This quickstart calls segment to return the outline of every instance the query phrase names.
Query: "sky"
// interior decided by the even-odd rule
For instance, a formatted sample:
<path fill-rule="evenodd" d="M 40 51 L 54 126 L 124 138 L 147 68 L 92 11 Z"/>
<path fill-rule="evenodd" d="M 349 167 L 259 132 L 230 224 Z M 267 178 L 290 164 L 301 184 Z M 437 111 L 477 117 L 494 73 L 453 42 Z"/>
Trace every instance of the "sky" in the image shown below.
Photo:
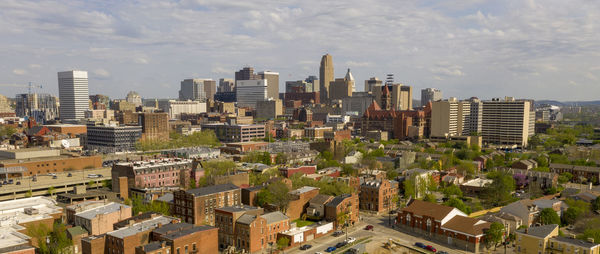
<path fill-rule="evenodd" d="M 426 0 L 347 0 L 343 1 L 309 0 L 270 1 L 264 0 L 185 0 L 173 1 L 151 0 L 127 1 L 123 0 L 51 1 L 1 0 L 0 5 L 0 93 L 9 97 L 26 92 L 28 81 L 43 86 L 33 91 L 58 94 L 57 72 L 75 69 L 88 71 L 90 94 L 105 94 L 113 98 L 124 98 L 129 91 L 136 91 L 144 98 L 177 98 L 180 81 L 187 78 L 233 78 L 235 71 L 250 65 L 258 71 L 268 70 L 280 72 L 280 92 L 286 81 L 303 79 L 310 75 L 318 75 L 320 58 L 325 53 L 332 54 L 336 77 L 343 77 L 348 67 L 355 77 L 357 90 L 364 90 L 364 80 L 374 76 L 384 79 L 388 73 L 393 73 L 396 81 L 413 87 L 413 97 L 419 100 L 421 88 L 432 87 L 442 90 L 444 97 L 468 98 L 474 96 L 484 99 L 508 96 L 519 98 L 569 100 L 600 100 L 600 0 L 464 0 L 448 1 Z"/>

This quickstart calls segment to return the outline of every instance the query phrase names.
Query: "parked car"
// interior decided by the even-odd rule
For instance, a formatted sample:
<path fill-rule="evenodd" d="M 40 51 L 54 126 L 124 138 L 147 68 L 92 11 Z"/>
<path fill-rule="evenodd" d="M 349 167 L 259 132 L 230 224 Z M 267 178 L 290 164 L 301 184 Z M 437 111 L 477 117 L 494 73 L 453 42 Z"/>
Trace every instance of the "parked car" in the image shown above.
<path fill-rule="evenodd" d="M 88 174 L 88 178 L 97 178 L 102 177 L 100 175 L 96 174 Z"/>
<path fill-rule="evenodd" d="M 438 251 L 437 254 L 450 254 L 448 252 L 444 251 Z"/>
<path fill-rule="evenodd" d="M 98 174 L 99 179 L 100 178 L 104 176 L 102 174 Z"/>
<path fill-rule="evenodd" d="M 22 182 L 18 181 L 17 180 L 16 185 L 21 185 L 21 183 Z"/>
<path fill-rule="evenodd" d="M 374 226 L 372 225 L 367 225 L 365 228 L 365 230 L 373 230 L 374 228 Z"/>
<path fill-rule="evenodd" d="M 67 177 L 72 177 L 72 174 L 70 173 L 68 173 Z"/>
<path fill-rule="evenodd" d="M 334 237 L 337 237 L 344 234 L 343 233 L 342 231 L 335 231 L 333 234 Z"/>
<path fill-rule="evenodd" d="M 355 242 L 356 240 L 357 239 L 353 237 L 349 237 L 346 239 L 346 243 L 350 244 L 351 243 Z"/>
<path fill-rule="evenodd" d="M 414 245 L 417 247 L 422 248 L 424 249 L 426 246 L 426 245 L 420 242 L 416 242 Z"/>
<path fill-rule="evenodd" d="M 49 176 L 56 176 L 56 173 L 48 173 Z"/>
<path fill-rule="evenodd" d="M 13 184 L 14 183 L 13 179 L 9 179 L 8 182 L 9 184 Z"/>
<path fill-rule="evenodd" d="M 6 181 L 5 179 L 2 183 L 3 185 L 7 185 L 8 183 L 7 179 Z"/>
<path fill-rule="evenodd" d="M 33 182 L 36 182 L 37 181 L 37 177 L 35 176 L 33 176 L 32 179 Z"/>
<path fill-rule="evenodd" d="M 435 248 L 430 245 L 429 245 L 425 247 L 425 249 L 431 251 L 435 253 L 436 252 L 437 252 L 436 248 Z"/>
<path fill-rule="evenodd" d="M 51 179 L 57 179 L 57 176 L 55 175 L 51 177 L 53 178 Z"/>
<path fill-rule="evenodd" d="M 332 252 L 336 250 L 336 247 L 332 246 L 330 247 L 329 247 L 324 251 L 328 252 Z"/>
<path fill-rule="evenodd" d="M 311 248 L 312 246 L 313 245 L 306 244 L 304 245 L 303 245 L 298 249 L 303 250 L 307 250 Z"/>
<path fill-rule="evenodd" d="M 340 242 L 335 245 L 336 248 L 340 248 L 345 246 L 347 243 L 344 241 Z"/>

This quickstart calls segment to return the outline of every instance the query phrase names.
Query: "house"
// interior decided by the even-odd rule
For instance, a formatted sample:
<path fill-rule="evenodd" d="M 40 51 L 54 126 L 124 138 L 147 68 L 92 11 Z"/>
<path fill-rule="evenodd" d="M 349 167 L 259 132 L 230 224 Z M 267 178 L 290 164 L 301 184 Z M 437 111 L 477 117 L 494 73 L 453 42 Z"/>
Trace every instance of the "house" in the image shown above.
<path fill-rule="evenodd" d="M 309 205 L 307 209 L 306 208 L 306 213 L 307 217 L 314 220 L 318 220 L 322 219 L 325 215 L 325 205 L 329 202 L 334 199 L 334 197 L 329 195 L 318 194 L 318 195 L 314 197 L 309 201 Z"/>
<path fill-rule="evenodd" d="M 537 161 L 532 159 L 527 159 L 529 160 L 521 160 L 513 162 L 512 167 L 513 168 L 524 170 L 531 170 L 538 167 L 538 165 Z"/>
<path fill-rule="evenodd" d="M 236 229 L 235 234 L 237 240 L 234 245 L 237 250 L 243 249 L 247 252 L 254 253 L 264 249 L 271 245 L 276 243 L 278 234 L 289 230 L 290 226 L 290 219 L 284 214 L 278 211 L 277 212 L 273 212 L 262 215 L 257 215 L 243 214 L 236 222 Z"/>
<path fill-rule="evenodd" d="M 528 227 L 532 225 L 541 211 L 538 206 L 534 205 L 530 200 L 519 200 L 503 207 L 499 210 L 502 212 L 513 215 L 521 219 L 524 226 Z"/>
<path fill-rule="evenodd" d="M 172 209 L 172 214 L 183 219 L 184 222 L 190 223 L 196 225 L 204 225 L 202 224 L 214 225 L 214 209 L 222 207 L 240 205 L 241 203 L 241 188 L 230 183 L 187 190 L 178 190 L 173 193 L 174 197 Z"/>
<path fill-rule="evenodd" d="M 440 242 L 467 250 L 471 252 L 478 253 L 481 251 L 482 243 L 484 236 L 484 231 L 488 229 L 492 223 L 469 217 L 466 214 L 455 208 L 441 205 L 419 200 L 412 200 L 409 204 L 398 213 L 397 223 L 402 229 L 414 232 L 434 239 Z"/>
<path fill-rule="evenodd" d="M 188 253 L 200 253 L 215 254 L 219 253 L 217 245 L 217 237 L 218 229 L 210 226 L 196 226 L 186 223 L 179 223 L 175 224 L 170 224 L 164 227 L 155 228 L 152 232 L 152 241 L 144 245 L 136 247 L 135 252 L 137 254 Z"/>
<path fill-rule="evenodd" d="M 555 224 L 546 225 L 526 228 L 520 229 L 516 231 L 515 252 L 519 254 L 533 254 L 546 253 L 546 249 L 548 245 L 549 240 L 553 237 L 558 236 L 559 232 L 559 226 Z"/>
<path fill-rule="evenodd" d="M 363 156 L 361 152 L 357 151 L 352 151 L 346 155 L 343 160 L 343 163 L 348 164 L 352 164 L 359 163 L 362 157 Z"/>
<path fill-rule="evenodd" d="M 398 182 L 385 179 L 375 180 L 364 182 L 360 187 L 359 202 L 360 200 L 360 209 L 375 212 L 378 214 L 394 210 L 397 202 L 393 199 L 398 195 Z"/>
<path fill-rule="evenodd" d="M 460 185 L 460 188 L 462 192 L 466 195 L 477 195 L 484 191 L 485 190 L 487 185 L 492 184 L 493 180 L 481 178 L 476 178 L 471 180 L 470 180 Z"/>
<path fill-rule="evenodd" d="M 281 175 L 288 178 L 298 173 L 302 174 L 303 175 L 314 174 L 316 171 L 317 167 L 313 165 L 314 166 L 304 166 L 296 167 L 280 168 L 279 170 Z"/>
<path fill-rule="evenodd" d="M 592 254 L 596 254 L 600 253 L 600 244 L 593 241 L 593 239 L 587 240 L 583 240 L 577 239 L 573 237 L 559 237 L 561 236 L 549 239 L 549 243 L 546 250 L 552 253 L 580 254 L 585 253 Z"/>
<path fill-rule="evenodd" d="M 113 231 L 113 224 L 132 216 L 132 207 L 126 205 L 110 202 L 94 208 L 75 213 L 73 224 L 76 226 L 80 226 L 84 228 L 92 235 L 98 235 Z"/>
<path fill-rule="evenodd" d="M 236 241 L 236 222 L 239 218 L 245 214 L 252 215 L 262 215 L 264 212 L 263 208 L 256 207 L 250 206 L 241 205 L 239 206 L 231 206 L 219 208 L 215 209 L 215 227 L 219 228 L 218 235 L 219 249 L 224 249 L 228 246 L 234 246 Z"/>
<path fill-rule="evenodd" d="M 286 214 L 291 220 L 295 220 L 301 217 L 304 212 L 305 212 L 309 205 L 310 200 L 317 196 L 319 193 L 319 188 L 309 186 L 305 186 L 298 189 L 289 192 L 290 197 L 290 201 L 287 209 Z"/>
<path fill-rule="evenodd" d="M 460 174 L 456 173 L 447 173 L 441 177 L 441 181 L 447 184 L 459 185 L 463 183 L 464 181 L 464 176 Z"/>
<path fill-rule="evenodd" d="M 350 225 L 354 225 L 358 221 L 359 217 L 359 198 L 358 194 L 352 193 L 354 194 L 344 194 L 337 196 L 325 205 L 325 217 L 326 221 L 330 222 L 334 222 L 334 228 L 340 228 L 344 225 L 339 222 L 341 216 L 345 215 L 347 219 L 347 223 Z"/>
<path fill-rule="evenodd" d="M 551 172 L 559 174 L 559 175 L 566 172 L 572 174 L 574 182 L 584 182 L 588 181 L 594 183 L 600 183 L 600 167 L 582 166 L 563 164 L 550 163 L 549 167 Z"/>
<path fill-rule="evenodd" d="M 508 213 L 502 212 L 496 212 L 498 213 L 493 213 L 487 214 L 481 217 L 481 219 L 490 222 L 497 222 L 502 224 L 505 228 L 509 234 L 516 231 L 519 228 L 523 225 L 522 219 L 514 215 Z"/>
<path fill-rule="evenodd" d="M 531 184 L 535 184 L 541 188 L 546 189 L 556 187 L 558 183 L 558 174 L 551 172 L 544 172 L 532 170 L 527 170 L 515 168 L 500 168 L 500 167 L 496 170 L 506 172 L 513 176 L 518 175 L 522 175 L 526 177 L 527 182 Z"/>

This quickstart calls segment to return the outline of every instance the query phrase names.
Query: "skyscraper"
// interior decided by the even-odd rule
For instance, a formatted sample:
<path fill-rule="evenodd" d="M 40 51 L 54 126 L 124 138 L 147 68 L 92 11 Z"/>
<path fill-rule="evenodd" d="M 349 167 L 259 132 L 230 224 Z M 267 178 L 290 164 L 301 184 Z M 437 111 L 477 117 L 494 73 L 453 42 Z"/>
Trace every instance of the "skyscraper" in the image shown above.
<path fill-rule="evenodd" d="M 353 77 L 349 68 L 344 78 L 339 78 L 334 81 L 330 82 L 329 91 L 329 100 L 336 100 L 345 98 L 352 97 L 352 93 L 354 92 L 355 82 Z"/>
<path fill-rule="evenodd" d="M 442 99 L 442 93 L 440 90 L 433 88 L 426 88 L 421 90 L 421 106 L 423 106 L 427 105 L 428 102 L 432 102 L 437 101 Z"/>
<path fill-rule="evenodd" d="M 262 80 L 263 79 L 267 80 L 268 87 L 267 88 L 268 92 L 267 96 L 268 98 L 277 99 L 279 96 L 279 73 L 270 71 L 264 71 L 258 73 L 258 74 Z"/>
<path fill-rule="evenodd" d="M 364 91 L 367 92 L 371 92 L 373 91 L 373 87 L 378 86 L 382 86 L 383 83 L 382 80 L 381 80 L 376 77 L 372 77 L 368 80 L 365 80 L 365 86 Z"/>
<path fill-rule="evenodd" d="M 453 97 L 446 100 L 432 101 L 431 130 L 430 137 L 442 138 L 446 138 L 454 136 L 466 136 L 481 132 L 482 128 L 482 104 L 480 100 L 472 97 L 470 100 L 460 101 Z"/>
<path fill-rule="evenodd" d="M 506 97 L 503 101 L 497 98 L 490 101 L 483 101 L 483 111 L 482 132 L 483 142 L 501 145 L 516 145 L 520 147 L 527 147 L 528 138 L 534 135 L 534 130 L 535 112 L 533 109 L 533 102 L 530 100 L 516 100 L 512 97 Z"/>
<path fill-rule="evenodd" d="M 220 80 L 219 78 L 219 83 L 218 92 L 235 92 L 235 81 L 232 79 L 221 78 Z"/>
<path fill-rule="evenodd" d="M 70 71 L 58 72 L 59 95 L 60 103 L 60 117 L 61 121 L 78 120 L 85 117 L 85 111 L 89 109 L 88 71 L 80 71 L 74 70 Z"/>
<path fill-rule="evenodd" d="M 329 88 L 330 82 L 334 81 L 334 69 L 332 59 L 332 55 L 327 54 L 322 57 L 320 65 L 320 75 L 319 79 L 320 83 L 320 90 L 321 102 L 327 102 L 330 96 L 329 93 Z"/>
<path fill-rule="evenodd" d="M 192 100 L 205 101 L 208 99 L 213 99 L 214 95 L 216 92 L 216 81 L 209 79 L 186 79 L 181 82 L 181 87 L 179 93 L 179 100 Z"/>
<path fill-rule="evenodd" d="M 265 101 L 269 98 L 267 97 L 268 91 L 268 81 L 263 79 L 259 80 L 238 80 L 236 83 L 236 92 L 238 107 L 250 107 L 255 109 L 258 101 Z"/>
<path fill-rule="evenodd" d="M 242 70 L 235 72 L 235 77 L 236 85 L 238 80 L 256 80 L 261 79 L 260 75 L 255 74 L 254 72 L 254 68 L 250 67 L 244 67 Z"/>

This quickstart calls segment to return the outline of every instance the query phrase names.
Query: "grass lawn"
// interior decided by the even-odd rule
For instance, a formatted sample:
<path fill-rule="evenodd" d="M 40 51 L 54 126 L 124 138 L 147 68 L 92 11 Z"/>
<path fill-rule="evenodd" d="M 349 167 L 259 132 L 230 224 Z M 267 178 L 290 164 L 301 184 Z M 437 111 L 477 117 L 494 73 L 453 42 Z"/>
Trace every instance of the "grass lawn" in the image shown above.
<path fill-rule="evenodd" d="M 294 222 L 296 222 L 296 226 L 298 227 L 302 227 L 314 224 L 314 222 L 310 221 L 303 220 L 302 219 L 298 219 L 293 221 Z"/>

